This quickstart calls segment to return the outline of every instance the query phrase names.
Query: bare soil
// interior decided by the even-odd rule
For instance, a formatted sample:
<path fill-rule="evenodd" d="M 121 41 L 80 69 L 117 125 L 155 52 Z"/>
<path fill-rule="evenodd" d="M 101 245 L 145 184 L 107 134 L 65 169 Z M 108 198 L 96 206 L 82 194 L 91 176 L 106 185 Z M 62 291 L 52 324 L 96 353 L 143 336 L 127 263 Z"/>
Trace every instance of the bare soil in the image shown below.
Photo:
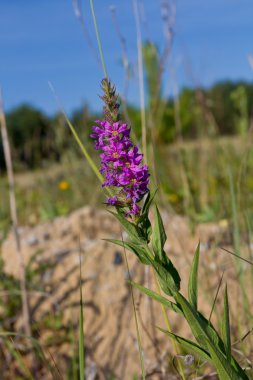
<path fill-rule="evenodd" d="M 123 250 L 102 239 L 109 238 L 121 238 L 121 230 L 117 222 L 108 212 L 85 207 L 68 216 L 58 218 L 50 222 L 32 227 L 21 227 L 19 231 L 24 259 L 30 270 L 38 271 L 29 293 L 33 322 L 42 321 L 50 316 L 54 318 L 60 314 L 62 327 L 69 328 L 78 326 L 79 314 L 79 257 L 81 252 L 82 286 L 83 293 L 86 364 L 87 379 L 108 379 L 108 374 L 114 374 L 118 380 L 132 379 L 134 374 L 140 375 L 140 365 L 134 315 L 128 273 Z M 200 286 L 200 309 L 209 316 L 222 271 L 226 269 L 225 279 L 229 284 L 230 298 L 237 299 L 236 275 L 233 264 L 233 258 L 220 250 L 220 246 L 229 247 L 231 239 L 227 222 L 214 223 L 199 225 L 193 233 L 186 218 L 165 213 L 163 215 L 167 236 L 166 251 L 181 275 L 182 281 L 182 292 L 186 292 L 187 283 L 190 266 L 198 241 L 201 241 Z M 155 326 L 166 327 L 160 305 L 150 300 L 135 290 L 134 297 L 136 305 L 143 348 L 145 367 L 150 379 L 177 379 L 172 363 L 176 354 L 168 337 L 159 331 Z M 153 273 L 138 261 L 132 253 L 127 252 L 131 279 L 156 290 Z M 19 269 L 14 237 L 11 232 L 1 247 L 6 272 L 18 278 Z M 73 352 L 73 343 L 66 341 L 50 345 L 51 353 L 63 374 L 67 373 L 69 360 Z M 168 310 L 168 316 L 173 332 L 191 338 L 191 334 L 183 321 Z M 49 335 L 46 330 L 39 331 L 42 345 L 47 345 Z M 217 306 L 213 314 L 214 323 L 217 318 L 223 297 L 218 297 Z M 237 303 L 230 313 L 236 314 Z M 16 328 L 20 327 L 21 319 L 17 319 Z M 43 379 L 50 379 L 45 373 Z M 79 336 L 75 333 L 76 339 L 76 344 Z"/>

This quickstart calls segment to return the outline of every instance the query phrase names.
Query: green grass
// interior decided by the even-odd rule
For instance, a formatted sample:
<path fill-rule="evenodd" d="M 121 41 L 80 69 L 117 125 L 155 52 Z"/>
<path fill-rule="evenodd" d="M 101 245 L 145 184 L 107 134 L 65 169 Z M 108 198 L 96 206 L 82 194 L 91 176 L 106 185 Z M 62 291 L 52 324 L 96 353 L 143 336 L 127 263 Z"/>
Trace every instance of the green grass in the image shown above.
<path fill-rule="evenodd" d="M 156 155 L 160 189 L 164 206 L 177 213 L 187 216 L 194 227 L 199 222 L 216 221 L 226 219 L 231 226 L 235 244 L 236 252 L 240 248 L 242 255 L 252 261 L 252 254 L 241 247 L 251 241 L 253 224 L 253 182 L 251 173 L 253 168 L 253 153 L 249 150 L 245 153 L 245 140 L 238 137 L 211 140 L 197 141 L 156 147 Z M 104 198 L 99 181 L 94 175 L 85 160 L 77 160 L 75 156 L 67 155 L 61 164 L 35 171 L 21 173 L 16 176 L 18 212 L 20 224 L 32 225 L 52 219 L 58 216 L 65 215 L 76 209 L 85 205 L 97 207 L 103 207 Z M 78 331 L 72 326 L 62 326 L 61 315 L 49 315 L 41 321 L 36 321 L 33 326 L 34 331 L 47 331 L 49 335 L 46 343 L 48 348 L 53 347 L 61 342 L 69 342 L 73 347 L 70 352 L 69 373 L 63 378 L 68 380 L 78 378 L 80 367 L 78 363 L 80 359 L 76 342 Z M 20 298 L 17 281 L 4 273 L 4 267 L 1 268 L 2 289 L 10 291 L 10 295 L 2 319 L 7 321 L 11 316 L 20 314 Z M 8 201 L 8 188 L 6 178 L 2 177 L 0 191 L 1 200 L 0 221 L 1 231 L 7 231 L 10 224 Z M 252 313 L 248 304 L 244 304 L 245 316 L 240 315 L 236 321 L 236 331 L 232 331 L 232 339 L 237 340 L 249 330 Z M 27 277 L 29 281 L 29 290 L 40 290 L 40 274 L 45 268 L 46 263 L 41 263 L 40 267 L 35 268 L 29 264 L 27 268 Z M 17 351 L 13 345 L 12 351 L 12 361 L 23 375 L 27 374 L 29 379 L 31 369 L 24 367 L 26 353 Z M 235 347 L 247 358 L 252 349 L 251 339 L 246 339 Z M 241 285 L 242 294 L 253 280 L 253 268 L 248 268 Z M 214 291 L 207 290 L 208 286 L 204 286 L 201 290 L 212 304 Z M 187 189 L 187 193 L 184 184 L 180 172 L 185 174 Z M 10 341 L 3 346 L 5 351 L 10 349 Z M 51 362 L 48 371 L 57 372 Z M 242 264 L 235 260 L 235 268 L 239 268 Z M 1 324 L 7 332 L 11 326 Z M 209 271 L 206 267 L 207 284 L 209 280 Z M 238 299 L 238 309 L 244 305 Z M 215 307 L 215 315 L 219 320 L 219 313 Z M 230 179 L 229 170 L 232 174 Z"/>
<path fill-rule="evenodd" d="M 201 144 L 197 141 L 163 146 L 159 146 L 156 150 L 156 154 L 159 182 L 165 204 L 169 204 L 177 213 L 188 216 L 192 222 L 205 222 L 233 217 L 230 194 L 230 182 L 228 172 L 228 165 L 233 176 L 235 189 L 240 180 L 240 196 L 238 208 L 239 223 L 245 223 L 242 216 L 247 213 L 250 224 L 253 219 L 252 211 L 253 205 L 253 180 L 251 175 L 253 167 L 253 150 L 249 151 L 245 160 L 245 139 L 238 137 L 231 138 L 221 138 L 213 140 L 205 140 Z M 21 173 L 16 176 L 18 212 L 20 223 L 30 225 L 51 219 L 57 216 L 64 215 L 84 205 L 102 206 L 104 199 L 99 182 L 94 175 L 86 161 L 77 159 L 73 156 L 68 155 L 61 164 L 56 164 L 50 167 L 32 172 Z M 6 178 L 2 176 L 0 190 L 1 203 L 0 218 L 0 226 L 2 230 L 9 225 L 8 187 Z M 62 190 L 58 187 L 63 180 L 68 183 L 68 189 Z M 185 173 L 186 183 L 182 180 L 181 172 Z M 243 162 L 243 175 L 241 175 L 242 169 Z M 200 160 L 204 160 L 204 164 Z"/>

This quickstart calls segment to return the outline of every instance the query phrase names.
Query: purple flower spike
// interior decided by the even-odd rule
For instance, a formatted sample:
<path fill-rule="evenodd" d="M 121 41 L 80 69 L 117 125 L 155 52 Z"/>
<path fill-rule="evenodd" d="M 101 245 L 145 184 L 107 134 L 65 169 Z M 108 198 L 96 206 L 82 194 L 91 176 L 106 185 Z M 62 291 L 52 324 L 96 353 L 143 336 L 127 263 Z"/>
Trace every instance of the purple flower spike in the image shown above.
<path fill-rule="evenodd" d="M 113 195 L 108 198 L 106 204 L 112 206 L 124 208 L 126 216 L 137 217 L 140 213 L 141 209 L 138 203 L 148 191 L 149 177 L 148 165 L 141 165 L 143 155 L 139 153 L 138 147 L 133 144 L 130 137 L 131 128 L 127 124 L 120 121 L 119 106 L 118 97 L 116 93 L 116 89 L 106 77 L 100 84 L 104 94 L 101 98 L 104 102 L 104 120 L 96 120 L 97 125 L 93 127 L 91 136 L 95 141 L 95 150 L 101 150 L 100 158 L 101 160 L 101 167 L 100 171 L 105 180 L 102 186 L 111 188 Z"/>
<path fill-rule="evenodd" d="M 130 137 L 131 128 L 126 124 L 118 121 L 114 122 L 106 120 L 96 120 L 98 126 L 94 126 L 91 136 L 95 141 L 95 148 L 103 151 L 100 155 L 101 163 L 101 172 L 105 178 L 103 186 L 112 188 L 115 195 L 108 198 L 106 204 L 113 206 L 119 206 L 127 209 L 126 216 L 139 216 L 141 209 L 137 204 L 149 190 L 148 188 L 149 180 L 149 173 L 147 165 L 141 165 L 143 155 L 139 153 L 138 147 L 133 144 Z"/>

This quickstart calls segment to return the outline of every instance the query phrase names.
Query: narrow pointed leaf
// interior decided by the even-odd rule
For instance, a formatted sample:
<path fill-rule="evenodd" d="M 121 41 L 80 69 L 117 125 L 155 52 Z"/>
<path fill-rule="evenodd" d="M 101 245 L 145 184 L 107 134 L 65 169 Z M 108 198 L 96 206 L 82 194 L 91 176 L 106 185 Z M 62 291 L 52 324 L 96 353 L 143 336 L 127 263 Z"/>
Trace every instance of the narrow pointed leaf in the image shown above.
<path fill-rule="evenodd" d="M 177 313 L 182 315 L 182 311 L 178 305 L 168 300 L 164 297 L 143 286 L 133 282 L 131 282 L 132 286 L 140 290 L 140 291 L 156 301 L 163 305 L 167 308 L 172 310 Z"/>
<path fill-rule="evenodd" d="M 233 355 L 231 358 L 231 362 L 234 369 L 235 369 L 239 376 L 240 380 L 249 380 L 249 378 L 246 373 L 240 366 L 238 362 L 233 358 Z"/>
<path fill-rule="evenodd" d="M 163 248 L 167 238 L 164 227 L 162 219 L 158 209 L 156 205 L 155 208 L 155 218 L 153 231 L 152 246 L 153 250 L 155 254 L 160 260 L 161 261 L 163 261 L 164 257 L 164 252 Z"/>
<path fill-rule="evenodd" d="M 145 200 L 142 210 L 142 215 L 145 214 L 147 214 L 154 198 L 156 194 L 158 189 L 156 189 L 152 192 L 149 192 Z"/>
<path fill-rule="evenodd" d="M 195 252 L 190 274 L 188 288 L 188 295 L 189 301 L 193 308 L 197 310 L 198 302 L 198 271 L 199 261 L 200 247 L 200 243 L 199 243 Z"/>
<path fill-rule="evenodd" d="M 219 339 L 216 333 L 212 328 L 211 325 L 208 329 L 208 326 L 203 318 L 192 306 L 185 298 L 182 294 L 178 293 L 175 295 L 175 299 L 182 309 L 185 317 L 191 329 L 193 334 L 198 342 L 202 345 L 206 343 L 205 342 L 206 337 L 211 340 L 214 345 L 218 347 L 217 348 L 218 350 Z M 205 349 L 208 347 L 204 347 Z"/>
<path fill-rule="evenodd" d="M 216 346 L 217 347 L 218 347 L 221 352 L 225 352 L 225 346 L 223 341 L 216 330 L 215 329 L 211 322 L 207 319 L 199 312 L 198 311 L 198 315 L 203 325 L 203 326 L 209 335 Z M 239 375 L 240 375 L 240 379 L 247 380 L 248 378 L 246 374 L 239 364 L 234 358 L 232 355 L 231 360 L 231 364 Z"/>
<path fill-rule="evenodd" d="M 121 240 L 111 239 L 104 239 L 104 240 L 125 248 L 131 252 L 133 252 L 143 264 L 147 265 L 151 265 L 152 263 L 152 262 L 149 257 L 148 257 L 146 252 L 142 245 L 139 245 L 132 242 L 126 242 Z"/>
<path fill-rule="evenodd" d="M 158 280 L 161 287 L 164 292 L 168 295 L 172 296 L 176 292 L 180 290 L 180 283 L 181 279 L 176 269 L 169 258 L 167 256 L 164 250 L 164 246 L 167 238 L 166 235 L 162 219 L 157 206 L 155 206 L 155 216 L 154 227 L 152 233 L 152 248 L 155 255 L 155 259 L 153 263 L 153 266 L 158 276 Z"/>
<path fill-rule="evenodd" d="M 208 340 L 206 340 L 207 346 L 208 346 L 208 350 L 212 358 L 212 361 L 215 366 L 220 379 L 225 380 L 238 380 L 242 378 L 239 375 L 235 370 L 230 364 L 220 351 L 216 350 L 214 345 Z"/>
<path fill-rule="evenodd" d="M 202 322 L 195 309 L 193 309 L 192 305 L 179 293 L 175 294 L 175 299 L 182 309 L 185 317 L 192 331 L 192 332 L 196 339 L 199 344 L 201 344 L 203 348 L 207 349 L 207 347 L 204 343 L 206 339 L 206 333 L 205 329 L 204 324 L 202 326 Z"/>
<path fill-rule="evenodd" d="M 222 338 L 224 343 L 226 356 L 228 361 L 231 362 L 231 344 L 230 327 L 229 308 L 228 298 L 227 289 L 227 284 L 225 288 L 224 301 L 224 312 L 223 316 L 221 329 L 222 333 Z"/>
<path fill-rule="evenodd" d="M 210 355 L 212 359 L 212 362 L 215 366 L 222 380 L 238 380 L 238 373 L 230 363 L 228 363 L 223 354 L 220 350 L 218 346 L 218 342 L 213 340 L 214 336 L 209 333 L 211 332 L 207 330 L 205 325 L 195 309 L 192 306 L 179 292 L 175 296 L 176 301 L 181 307 L 191 329 L 194 336 L 199 343 Z"/>
<path fill-rule="evenodd" d="M 166 260 L 165 262 L 161 262 L 158 258 L 155 258 L 154 262 L 152 264 L 158 276 L 158 280 L 161 287 L 165 294 L 170 295 L 168 296 L 173 296 L 176 291 L 177 293 L 180 289 L 180 282 L 181 280 L 179 275 L 176 269 L 171 261 L 167 258 L 166 253 L 165 256 Z"/>
<path fill-rule="evenodd" d="M 177 335 L 167 330 L 162 329 L 158 327 L 158 329 L 167 335 L 171 337 L 184 347 L 188 353 L 189 350 L 195 353 L 201 357 L 202 359 L 207 361 L 210 362 L 210 356 L 207 351 L 206 351 L 203 349 L 198 345 L 196 343 L 184 338 Z"/>
<path fill-rule="evenodd" d="M 136 240 L 138 241 L 142 239 L 141 233 L 136 225 L 135 225 L 127 220 L 123 214 L 119 211 L 117 213 L 110 211 L 109 211 L 120 223 L 127 233 L 132 240 Z"/>
<path fill-rule="evenodd" d="M 137 224 L 139 229 L 142 233 L 142 235 L 147 244 L 151 241 L 150 240 L 152 233 L 152 227 L 148 216 L 148 212 L 146 213 L 141 215 L 139 219 L 138 220 Z"/>

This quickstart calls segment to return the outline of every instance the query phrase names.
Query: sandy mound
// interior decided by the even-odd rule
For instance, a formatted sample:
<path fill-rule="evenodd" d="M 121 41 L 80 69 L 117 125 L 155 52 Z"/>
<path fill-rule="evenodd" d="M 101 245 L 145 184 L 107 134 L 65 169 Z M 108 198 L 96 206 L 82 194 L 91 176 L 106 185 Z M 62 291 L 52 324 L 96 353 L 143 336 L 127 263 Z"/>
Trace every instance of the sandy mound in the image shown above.
<path fill-rule="evenodd" d="M 82 273 L 84 304 L 84 319 L 87 371 L 88 379 L 95 379 L 96 374 L 102 379 L 109 374 L 115 374 L 118 379 L 131 379 L 134 374 L 140 374 L 140 369 L 133 310 L 131 296 L 131 289 L 128 283 L 129 276 L 126 267 L 123 250 L 101 239 L 108 238 L 121 238 L 121 231 L 117 221 L 107 212 L 86 207 L 72 213 L 69 217 L 58 218 L 49 223 L 39 225 L 33 228 L 22 227 L 19 231 L 25 263 L 36 271 L 36 285 L 32 286 L 30 298 L 33 321 L 41 321 L 51 315 L 61 315 L 61 323 L 66 327 L 77 325 L 79 316 L 79 258 L 80 246 L 82 253 Z M 179 269 L 183 288 L 187 285 L 188 273 L 193 254 L 200 238 L 203 253 L 201 273 L 213 271 L 213 280 L 210 284 L 205 281 L 203 288 L 213 289 L 211 294 L 214 294 L 220 274 L 217 270 L 215 246 L 228 237 L 227 226 L 212 224 L 199 226 L 192 235 L 186 219 L 182 217 L 163 214 L 168 238 L 166 245 L 166 251 Z M 168 364 L 167 352 L 173 352 L 170 341 L 161 333 L 156 330 L 155 325 L 166 328 L 160 307 L 135 291 L 135 299 L 139 313 L 146 368 L 152 379 L 174 379 L 173 375 L 165 375 Z M 2 252 L 6 272 L 17 277 L 19 271 L 13 235 L 11 232 L 3 245 Z M 155 291 L 152 274 L 145 274 L 145 267 L 139 263 L 131 253 L 127 253 L 131 277 L 137 282 L 143 284 L 147 278 Z M 63 343 L 51 348 L 55 359 L 61 368 L 67 368 L 68 358 L 72 353 L 69 344 Z M 184 328 L 182 321 L 175 318 L 174 313 L 168 312 L 173 331 L 181 335 Z M 212 299 L 205 299 L 202 307 L 209 312 Z M 42 343 L 46 341 L 47 333 L 40 332 Z M 228 260 L 228 256 L 221 256 L 226 260 Z M 219 260 L 219 268 L 223 261 Z M 190 336 L 189 331 L 183 332 Z"/>

